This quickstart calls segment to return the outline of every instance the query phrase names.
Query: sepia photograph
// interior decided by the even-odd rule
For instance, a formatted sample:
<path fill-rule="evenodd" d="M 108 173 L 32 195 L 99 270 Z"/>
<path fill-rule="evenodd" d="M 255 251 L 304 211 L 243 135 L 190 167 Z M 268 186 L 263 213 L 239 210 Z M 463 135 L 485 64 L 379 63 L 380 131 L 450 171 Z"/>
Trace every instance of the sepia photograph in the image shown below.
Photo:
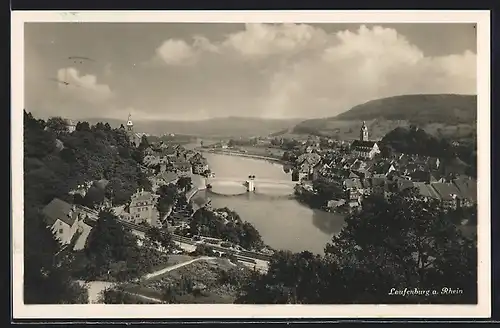
<path fill-rule="evenodd" d="M 298 316 L 302 317 L 411 315 L 430 316 L 489 316 L 490 307 L 489 38 L 489 12 L 403 12 L 399 14 L 360 12 L 294 14 L 220 13 L 153 14 L 53 12 L 13 13 L 12 111 L 13 273 L 14 312 L 23 317 L 201 317 Z M 396 311 L 391 305 L 408 305 Z M 56 311 L 47 305 L 65 306 Z"/>

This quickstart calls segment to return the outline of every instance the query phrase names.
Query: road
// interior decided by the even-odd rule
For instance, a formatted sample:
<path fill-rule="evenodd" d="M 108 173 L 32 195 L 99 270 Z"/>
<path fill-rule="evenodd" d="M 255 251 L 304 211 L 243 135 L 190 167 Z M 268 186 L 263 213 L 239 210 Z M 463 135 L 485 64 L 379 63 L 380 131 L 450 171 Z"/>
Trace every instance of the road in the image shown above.
<path fill-rule="evenodd" d="M 201 257 L 197 258 L 184 262 L 179 263 L 148 274 L 147 274 L 142 278 L 146 280 L 147 280 L 171 271 L 182 267 L 193 263 L 198 261 L 205 260 L 210 260 L 215 259 L 215 257 L 211 257 L 203 256 L 205 257 Z"/>

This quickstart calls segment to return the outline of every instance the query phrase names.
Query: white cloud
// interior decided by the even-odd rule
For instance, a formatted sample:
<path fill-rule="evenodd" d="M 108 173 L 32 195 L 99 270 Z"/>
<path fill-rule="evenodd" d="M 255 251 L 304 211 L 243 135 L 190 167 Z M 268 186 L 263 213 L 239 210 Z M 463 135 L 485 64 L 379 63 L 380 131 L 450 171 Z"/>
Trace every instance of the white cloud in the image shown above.
<path fill-rule="evenodd" d="M 158 61 L 159 60 L 163 63 L 169 65 L 189 65 L 194 63 L 196 59 L 196 53 L 192 46 L 188 45 L 184 40 L 169 39 L 164 42 L 161 46 L 156 49 L 156 55 L 154 60 Z"/>
<path fill-rule="evenodd" d="M 59 89 L 64 92 L 81 100 L 89 102 L 100 102 L 105 101 L 111 98 L 113 94 L 109 86 L 105 84 L 98 84 L 96 76 L 88 74 L 89 75 L 81 75 L 79 71 L 76 68 L 71 67 L 67 68 L 62 68 L 58 70 L 57 75 L 59 81 Z"/>
<path fill-rule="evenodd" d="M 297 62 L 273 74 L 267 100 L 264 105 L 268 116 L 282 116 L 289 115 L 296 116 L 302 113 L 315 113 L 319 116 L 332 116 L 349 109 L 353 106 L 373 99 L 402 94 L 429 93 L 461 93 L 472 94 L 476 93 L 476 55 L 470 52 L 442 57 L 425 57 L 422 51 L 392 29 L 377 27 L 370 29 L 363 26 L 356 32 L 340 32 L 336 34 L 337 43 L 322 50 L 317 57 L 311 57 Z M 325 98 L 331 100 L 326 103 Z"/>
<path fill-rule="evenodd" d="M 172 92 L 167 95 L 163 89 L 163 97 L 179 108 L 184 108 L 186 112 L 178 115 L 194 115 L 202 103 L 209 115 L 238 115 L 234 112 L 251 109 L 257 115 L 272 117 L 316 117 L 333 116 L 369 100 L 403 94 L 430 93 L 453 93 L 476 94 L 476 54 L 469 51 L 463 53 L 431 58 L 395 29 L 376 26 L 370 28 L 363 25 L 356 30 L 348 30 L 330 33 L 320 28 L 305 24 L 246 24 L 244 30 L 227 35 L 220 41 L 213 41 L 201 36 L 196 36 L 191 40 L 167 40 L 156 50 L 155 61 L 170 65 L 196 65 L 195 69 L 183 71 L 182 78 L 176 77 L 176 83 L 170 85 Z M 162 102 L 157 100 L 159 109 Z"/>
<path fill-rule="evenodd" d="M 247 58 L 262 58 L 271 55 L 289 55 L 297 53 L 304 50 L 317 48 L 322 46 L 328 41 L 328 36 L 323 30 L 304 24 L 282 24 L 278 25 L 260 24 L 246 24 L 244 31 L 238 32 L 230 35 L 221 43 L 220 47 L 233 51 Z"/>

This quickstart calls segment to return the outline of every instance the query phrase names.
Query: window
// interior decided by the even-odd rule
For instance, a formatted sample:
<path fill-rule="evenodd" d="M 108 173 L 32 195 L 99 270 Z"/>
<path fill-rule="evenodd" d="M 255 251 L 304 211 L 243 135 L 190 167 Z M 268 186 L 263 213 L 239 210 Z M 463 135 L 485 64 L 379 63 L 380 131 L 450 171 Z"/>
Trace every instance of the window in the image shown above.
<path fill-rule="evenodd" d="M 59 229 L 58 232 L 60 234 L 64 233 L 63 232 L 63 229 Z"/>

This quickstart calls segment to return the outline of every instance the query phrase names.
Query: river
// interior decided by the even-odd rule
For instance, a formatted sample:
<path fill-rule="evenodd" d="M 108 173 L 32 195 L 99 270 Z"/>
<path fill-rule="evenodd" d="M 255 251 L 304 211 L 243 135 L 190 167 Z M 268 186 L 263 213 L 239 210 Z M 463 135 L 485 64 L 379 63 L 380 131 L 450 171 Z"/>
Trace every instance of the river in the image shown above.
<path fill-rule="evenodd" d="M 209 191 L 200 191 L 193 199 L 196 203 L 209 197 L 214 208 L 227 207 L 237 212 L 242 219 L 253 224 L 260 233 L 265 243 L 274 248 L 296 252 L 307 250 L 317 254 L 322 254 L 326 243 L 330 241 L 333 235 L 339 233 L 344 223 L 342 215 L 311 209 L 290 197 L 261 195 L 252 193 L 234 196 L 217 195 Z M 226 178 L 240 177 L 244 179 L 250 175 L 254 175 L 258 178 L 282 180 L 286 179 L 291 180 L 291 175 L 284 172 L 281 164 L 260 160 L 242 157 L 205 153 L 211 169 L 217 177 Z"/>

